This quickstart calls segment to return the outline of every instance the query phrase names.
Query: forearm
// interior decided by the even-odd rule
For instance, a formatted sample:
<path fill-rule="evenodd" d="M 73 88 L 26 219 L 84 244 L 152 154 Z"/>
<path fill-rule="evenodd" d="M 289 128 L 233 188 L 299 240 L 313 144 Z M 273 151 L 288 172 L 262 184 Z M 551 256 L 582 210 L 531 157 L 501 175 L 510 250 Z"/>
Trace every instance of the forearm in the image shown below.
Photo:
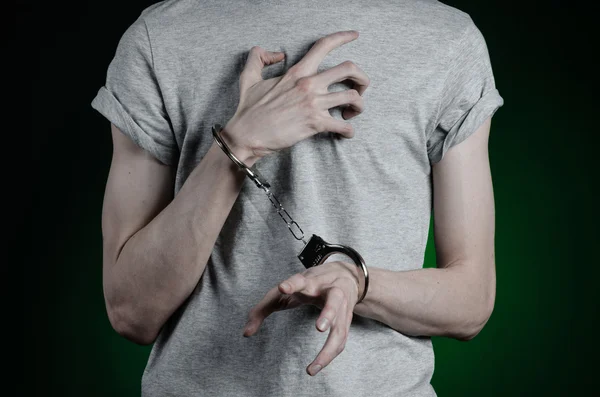
<path fill-rule="evenodd" d="M 493 309 L 495 294 L 495 274 L 493 270 L 483 276 L 466 266 L 458 263 L 445 268 L 427 268 L 409 271 L 392 271 L 375 267 L 369 267 L 370 286 L 365 299 L 355 307 L 354 313 L 379 321 L 402 333 L 413 336 L 445 336 L 463 340 L 471 339 L 483 328 Z M 494 266 L 487 266 L 489 270 Z"/>
<path fill-rule="evenodd" d="M 494 250 L 494 199 L 487 147 L 491 121 L 489 117 L 469 138 L 449 150 L 441 161 L 432 165 L 434 201 L 434 235 L 438 268 L 428 268 L 409 271 L 391 271 L 369 266 L 370 285 L 365 299 L 355 307 L 354 313 L 379 321 L 402 333 L 413 336 L 445 336 L 463 340 L 471 339 L 481 330 L 491 314 L 494 305 L 496 285 Z"/>
<path fill-rule="evenodd" d="M 152 343 L 163 324 L 191 293 L 201 277 L 218 235 L 240 192 L 245 176 L 214 141 L 212 146 L 202 160 L 189 176 L 175 198 L 147 225 L 134 234 L 125 244 L 112 266 L 105 266 L 104 280 L 106 301 L 111 322 L 119 333 L 139 343 Z M 257 160 L 238 154 L 249 167 Z"/>

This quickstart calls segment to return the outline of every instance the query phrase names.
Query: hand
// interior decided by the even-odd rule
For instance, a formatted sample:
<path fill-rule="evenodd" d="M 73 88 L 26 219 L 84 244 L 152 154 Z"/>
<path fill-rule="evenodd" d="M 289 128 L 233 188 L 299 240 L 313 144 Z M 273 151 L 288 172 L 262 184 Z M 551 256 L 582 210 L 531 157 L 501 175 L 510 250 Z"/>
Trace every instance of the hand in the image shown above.
<path fill-rule="evenodd" d="M 331 328 L 325 344 L 316 358 L 307 368 L 307 373 L 313 376 L 322 368 L 326 366 L 343 351 L 347 340 L 350 326 L 353 316 L 353 311 L 359 296 L 359 280 L 356 266 L 342 261 L 332 261 L 308 269 L 301 273 L 297 273 L 270 290 L 258 304 L 252 308 L 249 314 L 249 319 L 244 330 L 244 336 L 250 336 L 256 333 L 264 320 L 273 312 L 295 308 L 303 304 L 312 304 L 322 309 L 321 313 L 316 322 L 317 330 L 323 332 Z"/>
<path fill-rule="evenodd" d="M 267 51 L 258 46 L 252 47 L 239 80 L 240 96 L 239 104 L 235 114 L 221 132 L 234 153 L 240 152 L 250 158 L 257 159 L 281 149 L 286 148 L 319 132 L 329 131 L 338 133 L 350 139 L 354 134 L 351 124 L 335 119 L 329 113 L 327 109 L 342 105 L 349 105 L 341 114 L 346 120 L 361 113 L 364 108 L 362 95 L 370 83 L 369 78 L 360 68 L 350 61 L 346 61 L 328 70 L 316 74 L 318 67 L 326 55 L 334 49 L 358 38 L 358 31 L 340 31 L 320 38 L 300 61 L 289 69 L 284 75 L 266 80 L 262 79 L 262 70 L 264 66 L 274 64 L 284 59 L 285 53 Z M 328 93 L 328 86 L 347 79 L 352 80 L 357 88 L 332 93 Z"/>

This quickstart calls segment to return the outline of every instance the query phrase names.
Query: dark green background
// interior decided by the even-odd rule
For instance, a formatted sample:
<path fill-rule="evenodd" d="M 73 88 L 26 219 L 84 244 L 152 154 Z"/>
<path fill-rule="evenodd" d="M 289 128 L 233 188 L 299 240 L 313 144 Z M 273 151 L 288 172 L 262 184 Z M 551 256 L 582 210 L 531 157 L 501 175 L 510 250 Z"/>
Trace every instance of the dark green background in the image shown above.
<path fill-rule="evenodd" d="M 597 310 L 598 259 L 596 255 L 597 205 L 595 160 L 598 149 L 596 110 L 592 104 L 598 93 L 591 88 L 596 66 L 591 60 L 599 45 L 592 38 L 592 12 L 558 1 L 535 2 L 479 1 L 451 1 L 447 3 L 469 13 L 486 38 L 498 88 L 506 102 L 493 119 L 490 152 L 496 201 L 497 298 L 494 313 L 482 333 L 469 343 L 435 337 L 436 365 L 433 384 L 440 396 L 587 395 L 596 374 L 597 338 L 593 333 Z M 6 169 L 15 180 L 8 195 L 27 208 L 17 215 L 24 233 L 14 237 L 24 272 L 22 288 L 5 278 L 9 294 L 7 308 L 23 302 L 15 318 L 23 317 L 23 322 L 3 328 L 12 336 L 23 328 L 24 344 L 5 339 L 23 360 L 24 379 L 15 395 L 110 396 L 139 396 L 140 378 L 150 348 L 130 344 L 111 329 L 104 308 L 101 279 L 101 204 L 112 151 L 108 122 L 89 105 L 104 80 L 107 68 L 123 32 L 152 1 L 100 2 L 20 2 L 7 37 L 15 56 L 4 60 L 16 64 L 24 78 L 4 77 L 18 86 L 18 94 L 13 99 L 26 114 L 18 117 L 18 145 L 5 144 L 4 153 L 16 152 L 30 160 L 28 171 L 13 165 Z M 425 261 L 429 265 L 436 263 L 431 240 Z M 21 140 L 32 140 L 24 150 Z M 32 188 L 32 195 L 22 193 Z"/>

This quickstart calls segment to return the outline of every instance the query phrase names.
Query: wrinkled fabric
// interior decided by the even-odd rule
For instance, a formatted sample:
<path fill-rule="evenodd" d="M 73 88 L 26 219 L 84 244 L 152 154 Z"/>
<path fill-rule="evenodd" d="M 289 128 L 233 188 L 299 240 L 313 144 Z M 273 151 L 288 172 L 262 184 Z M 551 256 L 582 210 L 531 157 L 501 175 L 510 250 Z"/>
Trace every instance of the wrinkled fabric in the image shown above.
<path fill-rule="evenodd" d="M 336 133 L 321 132 L 255 163 L 288 213 L 297 221 L 308 238 L 313 232 L 331 243 L 350 245 L 362 255 L 367 265 L 399 271 L 422 268 L 432 207 L 431 164 L 440 161 L 448 150 L 466 139 L 504 103 L 495 85 L 485 40 L 468 14 L 436 1 L 358 0 L 302 1 L 244 0 L 226 1 L 168 0 L 147 7 L 122 35 L 108 69 L 105 83 L 90 104 L 131 139 L 162 162 L 177 168 L 175 195 L 212 145 L 212 124 L 225 125 L 235 112 L 239 97 L 239 77 L 251 46 L 258 45 L 269 51 L 285 51 L 286 59 L 263 70 L 264 79 L 282 75 L 304 56 L 317 39 L 340 30 L 359 30 L 359 38 L 332 51 L 317 68 L 319 73 L 350 59 L 366 72 L 372 82 L 364 94 L 365 112 L 350 120 L 356 134 L 352 139 L 339 138 Z M 314 328 L 320 309 L 308 305 L 270 315 L 254 337 L 242 337 L 249 310 L 272 288 L 287 277 L 305 270 L 297 257 L 303 244 L 294 239 L 262 190 L 247 178 L 217 239 L 204 273 L 194 291 L 164 326 L 153 347 L 142 380 L 142 396 L 436 396 L 430 382 L 435 367 L 431 338 L 407 336 L 376 320 L 354 315 L 344 351 L 313 378 L 304 370 L 316 356 L 328 337 Z M 353 88 L 350 80 L 329 85 L 330 92 Z M 341 121 L 341 107 L 335 107 L 329 113 Z M 326 261 L 349 259 L 338 253 Z"/>

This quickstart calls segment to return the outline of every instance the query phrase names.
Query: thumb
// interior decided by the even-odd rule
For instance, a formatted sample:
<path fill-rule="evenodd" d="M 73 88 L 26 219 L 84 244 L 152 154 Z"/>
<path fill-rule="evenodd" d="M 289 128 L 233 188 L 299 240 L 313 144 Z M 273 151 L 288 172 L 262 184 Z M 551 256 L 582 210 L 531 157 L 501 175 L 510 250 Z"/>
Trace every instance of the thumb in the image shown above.
<path fill-rule="evenodd" d="M 245 66 L 240 77 L 240 87 L 242 90 L 257 83 L 262 80 L 262 71 L 264 67 L 279 62 L 285 58 L 285 54 L 282 52 L 274 52 L 268 51 L 258 46 L 253 46 L 251 49 L 247 58 Z"/>

